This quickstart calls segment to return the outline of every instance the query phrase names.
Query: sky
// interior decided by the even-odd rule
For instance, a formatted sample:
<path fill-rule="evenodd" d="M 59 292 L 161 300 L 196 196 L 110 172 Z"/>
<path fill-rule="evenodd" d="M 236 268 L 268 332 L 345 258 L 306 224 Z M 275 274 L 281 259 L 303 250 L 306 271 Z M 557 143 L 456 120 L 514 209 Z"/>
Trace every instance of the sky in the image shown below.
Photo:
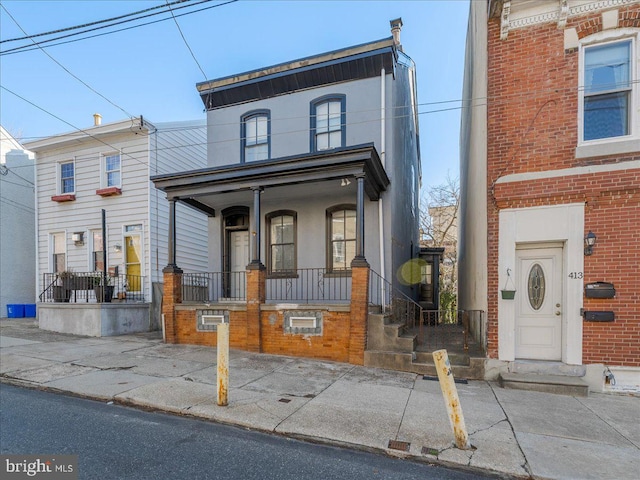
<path fill-rule="evenodd" d="M 26 141 L 93 126 L 93 113 L 100 113 L 105 124 L 141 115 L 153 122 L 206 119 L 202 103 L 195 87 L 196 83 L 389 37 L 389 20 L 401 17 L 403 21 L 401 40 L 404 50 L 416 63 L 421 144 L 423 190 L 459 176 L 459 131 L 465 40 L 470 0 L 357 1 L 265 0 L 210 1 L 175 11 L 176 21 L 168 13 L 43 44 L 37 49 L 31 40 L 5 41 L 28 35 L 34 35 L 114 17 L 165 4 L 162 0 L 130 1 L 74 0 L 62 1 L 0 0 L 0 124 L 19 140 Z M 30 47 L 13 53 L 8 50 L 25 45 Z M 52 36 L 37 36 L 33 41 L 48 40 Z M 69 30 L 55 35 L 67 35 L 83 30 Z M 78 40 L 58 45 L 52 44 L 69 40 Z M 141 24 L 163 19 L 149 25 Z"/>

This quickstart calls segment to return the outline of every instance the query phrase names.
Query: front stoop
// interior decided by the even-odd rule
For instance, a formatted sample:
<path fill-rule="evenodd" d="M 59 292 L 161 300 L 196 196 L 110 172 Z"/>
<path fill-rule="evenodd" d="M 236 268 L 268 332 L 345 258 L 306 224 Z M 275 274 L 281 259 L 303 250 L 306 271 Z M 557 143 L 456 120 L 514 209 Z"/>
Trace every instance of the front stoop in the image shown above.
<path fill-rule="evenodd" d="M 506 388 L 534 391 L 567 395 L 574 396 L 587 397 L 589 389 L 588 384 L 579 377 L 568 375 L 551 375 L 528 373 L 501 373 L 498 379 L 501 387 Z"/>

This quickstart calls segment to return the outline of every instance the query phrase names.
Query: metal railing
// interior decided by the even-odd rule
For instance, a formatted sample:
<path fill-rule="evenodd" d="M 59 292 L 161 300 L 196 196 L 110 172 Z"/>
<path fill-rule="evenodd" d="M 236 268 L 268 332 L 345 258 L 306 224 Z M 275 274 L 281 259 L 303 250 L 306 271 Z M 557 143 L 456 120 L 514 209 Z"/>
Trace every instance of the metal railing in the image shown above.
<path fill-rule="evenodd" d="M 308 303 L 315 302 L 328 303 L 348 303 L 351 298 L 351 290 L 352 282 L 350 272 L 338 271 L 330 272 L 323 268 L 310 268 L 306 269 L 299 269 L 289 272 L 276 275 L 269 275 L 266 281 L 266 302 L 285 302 Z"/>
<path fill-rule="evenodd" d="M 382 313 L 386 313 L 392 315 L 395 323 L 404 323 L 403 331 L 407 331 L 418 326 L 421 322 L 422 314 L 422 308 L 419 304 L 403 293 L 393 287 L 390 282 L 384 279 L 374 271 L 370 269 L 369 294 L 369 304 L 380 308 Z"/>
<path fill-rule="evenodd" d="M 475 345 L 480 351 L 484 351 L 485 312 L 480 310 L 459 310 L 452 312 L 448 310 L 424 310 L 423 317 L 418 333 L 418 343 L 426 348 L 434 350 L 442 348 L 447 348 L 454 351 L 467 352 L 470 347 L 470 343 Z"/>
<path fill-rule="evenodd" d="M 238 272 L 218 272 L 184 273 L 182 276 L 182 302 L 215 303 L 222 301 L 239 301 L 246 300 L 246 271 L 240 271 Z"/>
<path fill-rule="evenodd" d="M 80 303 L 99 303 L 115 301 L 136 302 L 145 302 L 145 277 L 136 275 L 122 274 L 117 275 L 105 274 L 101 272 L 61 272 L 57 273 L 42 273 L 42 289 L 38 299 L 43 302 Z"/>

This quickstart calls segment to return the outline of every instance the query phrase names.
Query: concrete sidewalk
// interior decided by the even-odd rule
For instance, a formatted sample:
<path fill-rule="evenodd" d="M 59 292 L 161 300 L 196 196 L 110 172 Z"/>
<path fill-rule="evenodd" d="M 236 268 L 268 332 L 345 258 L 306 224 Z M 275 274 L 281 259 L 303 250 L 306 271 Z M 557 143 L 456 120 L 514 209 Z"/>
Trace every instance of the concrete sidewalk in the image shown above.
<path fill-rule="evenodd" d="M 2 382 L 72 393 L 86 397 L 188 415 L 284 435 L 370 450 L 442 464 L 489 470 L 509 476 L 562 479 L 636 479 L 640 470 L 640 397 L 594 393 L 585 398 L 503 389 L 492 383 L 477 381 L 457 385 L 468 432 L 475 450 L 461 451 L 453 447 L 453 436 L 438 382 L 413 374 L 297 358 L 231 351 L 229 407 L 216 406 L 216 351 L 209 347 L 164 344 L 157 333 L 113 337 L 93 338 L 59 334 L 39 330 L 35 321 L 27 319 L 2 319 L 0 323 L 0 378 Z M 407 452 L 390 447 L 390 441 L 405 442 L 409 445 Z"/>

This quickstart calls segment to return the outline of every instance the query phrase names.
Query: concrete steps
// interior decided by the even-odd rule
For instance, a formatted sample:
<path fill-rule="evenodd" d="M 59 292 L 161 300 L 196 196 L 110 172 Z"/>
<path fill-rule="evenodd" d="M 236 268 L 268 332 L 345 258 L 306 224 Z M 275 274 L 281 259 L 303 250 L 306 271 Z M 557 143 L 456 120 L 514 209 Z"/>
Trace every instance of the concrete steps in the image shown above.
<path fill-rule="evenodd" d="M 567 395 L 584 397 L 588 396 L 589 386 L 579 376 L 571 375 L 556 375 L 533 373 L 501 373 L 498 379 L 501 387 L 515 389 Z"/>
<path fill-rule="evenodd" d="M 416 335 L 406 334 L 402 332 L 404 325 L 403 323 L 394 323 L 391 316 L 382 314 L 369 314 L 368 320 L 369 322 L 367 333 L 367 349 L 390 352 L 407 353 L 411 353 L 415 350 L 417 343 L 417 339 Z"/>

